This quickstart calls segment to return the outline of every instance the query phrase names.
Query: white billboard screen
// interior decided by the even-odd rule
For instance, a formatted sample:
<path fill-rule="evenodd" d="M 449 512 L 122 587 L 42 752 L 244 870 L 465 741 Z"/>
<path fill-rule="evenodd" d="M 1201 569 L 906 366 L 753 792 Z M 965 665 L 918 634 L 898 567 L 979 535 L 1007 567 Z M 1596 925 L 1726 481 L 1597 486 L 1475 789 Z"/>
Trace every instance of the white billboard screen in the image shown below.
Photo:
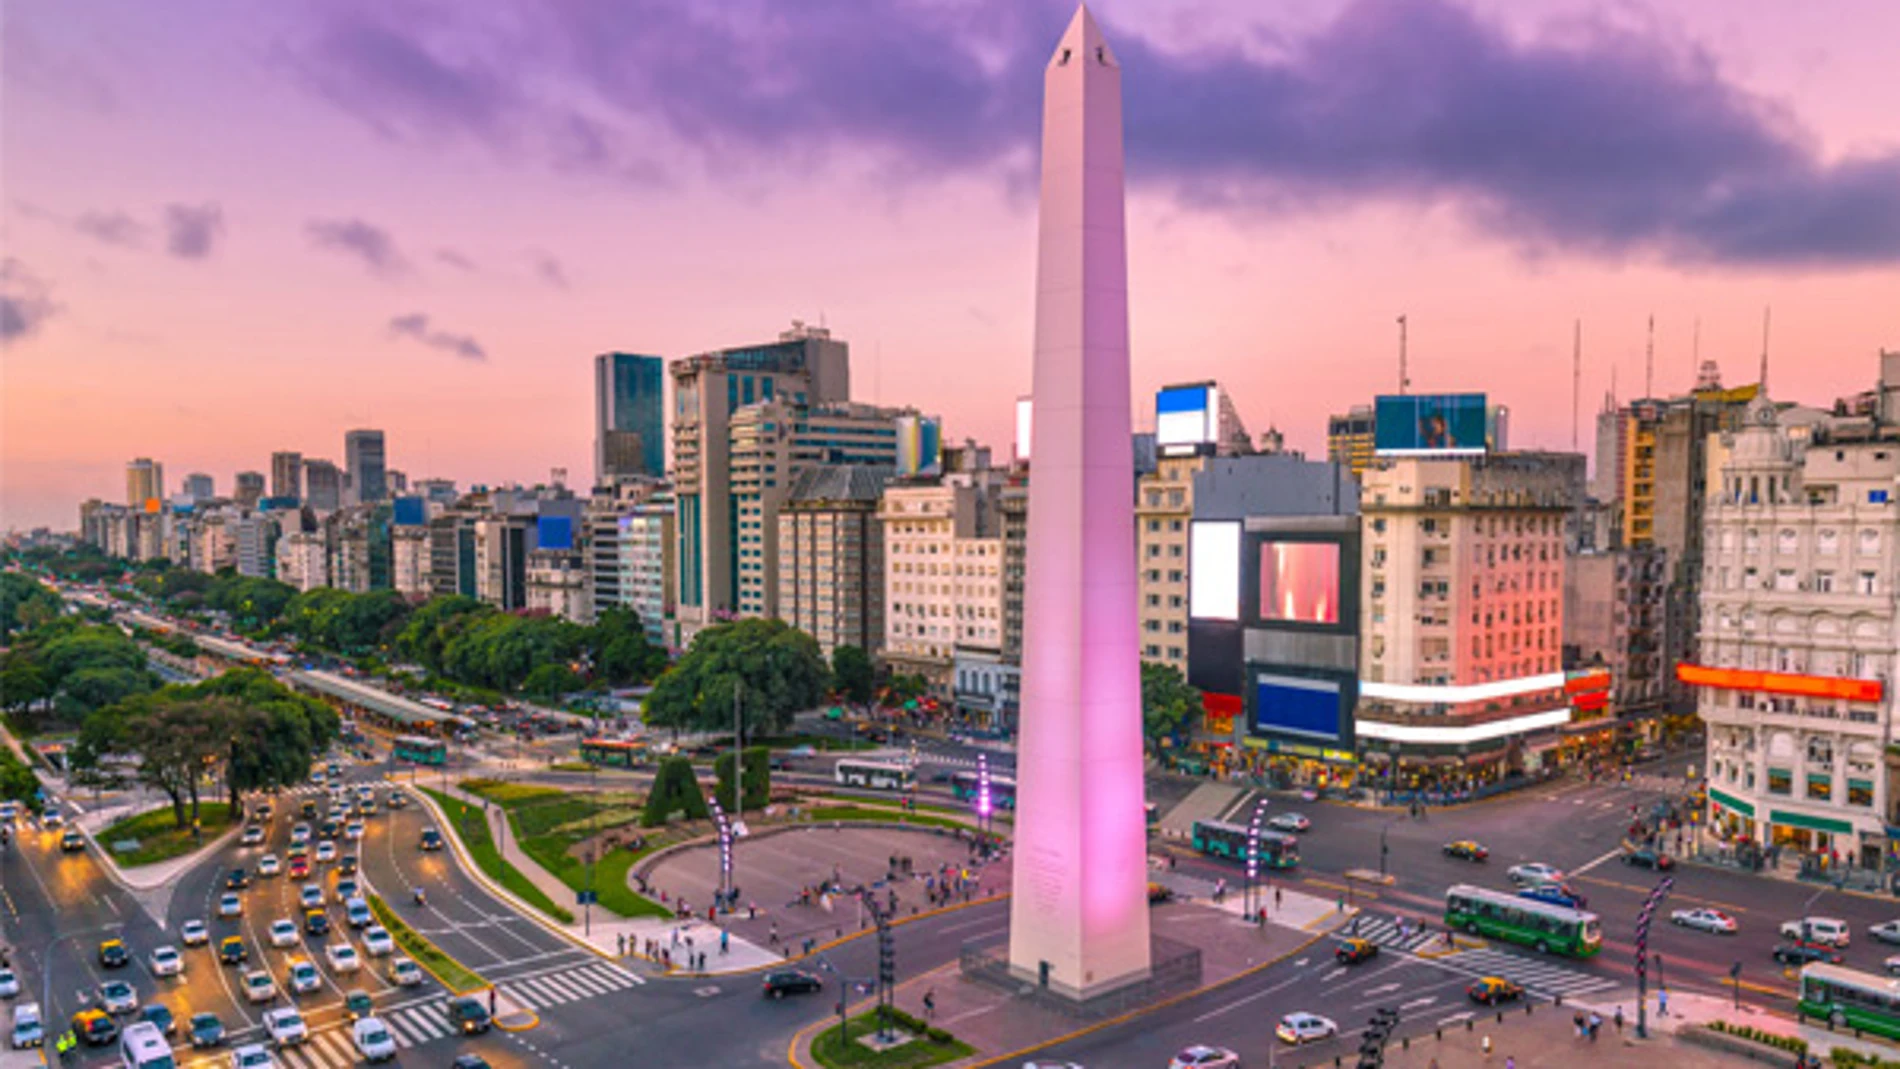
<path fill-rule="evenodd" d="M 1226 521 L 1197 521 L 1190 526 L 1190 615 L 1195 618 L 1237 621 L 1240 615 L 1240 583 L 1241 523 Z"/>

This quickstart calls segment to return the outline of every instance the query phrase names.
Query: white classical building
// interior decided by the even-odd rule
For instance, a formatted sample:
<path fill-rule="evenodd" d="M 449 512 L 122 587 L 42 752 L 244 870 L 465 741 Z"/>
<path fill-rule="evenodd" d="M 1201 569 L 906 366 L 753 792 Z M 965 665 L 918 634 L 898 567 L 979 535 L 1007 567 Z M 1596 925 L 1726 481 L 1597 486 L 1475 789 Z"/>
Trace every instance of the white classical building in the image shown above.
<path fill-rule="evenodd" d="M 1750 404 L 1745 427 L 1711 447 L 1700 648 L 1695 660 L 1677 665 L 1678 678 L 1698 688 L 1698 709 L 1708 728 L 1709 817 L 1713 827 L 1759 844 L 1865 868 L 1882 868 L 1893 808 L 1882 752 L 1893 738 L 1893 671 L 1900 630 L 1896 625 L 1896 590 L 1900 580 L 1900 434 L 1881 418 L 1815 419 L 1813 412 L 1784 414 L 1760 396 Z"/>

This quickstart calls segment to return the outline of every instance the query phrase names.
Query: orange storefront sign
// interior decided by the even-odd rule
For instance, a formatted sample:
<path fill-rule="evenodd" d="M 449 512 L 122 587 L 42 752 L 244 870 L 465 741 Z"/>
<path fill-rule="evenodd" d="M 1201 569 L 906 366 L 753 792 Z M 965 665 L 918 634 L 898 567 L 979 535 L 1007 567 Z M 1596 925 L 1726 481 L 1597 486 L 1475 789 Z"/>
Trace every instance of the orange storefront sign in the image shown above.
<path fill-rule="evenodd" d="M 1684 663 L 1677 666 L 1677 679 L 1693 686 L 1875 703 L 1882 700 L 1884 688 L 1880 681 L 1712 667 Z"/>

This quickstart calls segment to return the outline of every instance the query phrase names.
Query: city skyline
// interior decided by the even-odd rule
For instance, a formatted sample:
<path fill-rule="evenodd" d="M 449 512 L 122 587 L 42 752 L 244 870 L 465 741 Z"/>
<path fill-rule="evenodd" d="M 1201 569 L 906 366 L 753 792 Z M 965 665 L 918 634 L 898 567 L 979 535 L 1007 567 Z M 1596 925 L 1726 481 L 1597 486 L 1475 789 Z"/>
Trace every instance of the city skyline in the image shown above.
<path fill-rule="evenodd" d="M 354 8 L 159 15 L 125 4 L 110 19 L 76 19 L 59 9 L 13 11 L 7 38 L 8 155 L 4 524 L 71 527 L 79 500 L 117 497 L 127 459 L 142 455 L 225 484 L 285 449 L 339 461 L 346 428 L 385 427 L 405 472 L 493 483 L 591 471 L 590 358 L 610 348 L 675 356 L 772 339 L 793 318 L 822 321 L 851 346 L 861 399 L 940 411 L 946 435 L 1007 448 L 1014 397 L 1029 391 L 1035 74 L 1069 7 L 972 4 L 850 18 L 821 6 L 800 19 L 719 26 L 666 8 L 562 17 L 529 12 L 435 29 Z M 1878 348 L 1900 343 L 1880 314 L 1900 275 L 1900 155 L 1870 85 L 1891 79 L 1877 43 L 1900 33 L 1900 14 L 1868 3 L 1847 40 L 1835 16 L 1702 3 L 1609 11 L 1598 4 L 1316 4 L 1262 23 L 1237 4 L 1147 6 L 1095 4 L 1144 106 L 1129 113 L 1131 326 L 1137 412 L 1160 383 L 1219 377 L 1257 432 L 1275 426 L 1310 456 L 1323 452 L 1324 416 L 1397 387 L 1397 315 L 1407 315 L 1415 390 L 1481 389 L 1512 408 L 1514 445 L 1569 448 L 1571 323 L 1584 321 L 1583 436 L 1615 369 L 1620 398 L 1641 392 L 1646 316 L 1657 316 L 1656 393 L 1680 393 L 1694 374 L 1693 334 L 1732 384 L 1754 379 L 1764 306 L 1774 307 L 1775 396 L 1820 404 L 1871 384 Z M 671 54 L 757 56 L 767 49 L 830 50 L 858 60 L 800 72 L 784 100 L 745 80 L 715 94 Z M 1449 124 L 1391 112 L 1394 87 L 1489 122 Z M 656 72 L 639 81 L 581 46 L 581 20 Z M 1509 113 L 1510 88 L 1551 87 L 1538 121 Z M 1335 142 L 1301 125 L 1317 113 L 1356 131 Z M 900 91 L 866 104 L 857 78 L 890 77 Z M 1418 41 L 1470 62 L 1426 65 L 1409 58 Z M 1637 116 L 1609 107 L 1626 91 L 1655 103 Z M 1228 118 L 1188 114 L 1204 99 L 1235 102 Z M 948 59 L 905 50 L 911 41 L 951 42 Z M 1488 128 L 1511 152 L 1470 139 Z"/>

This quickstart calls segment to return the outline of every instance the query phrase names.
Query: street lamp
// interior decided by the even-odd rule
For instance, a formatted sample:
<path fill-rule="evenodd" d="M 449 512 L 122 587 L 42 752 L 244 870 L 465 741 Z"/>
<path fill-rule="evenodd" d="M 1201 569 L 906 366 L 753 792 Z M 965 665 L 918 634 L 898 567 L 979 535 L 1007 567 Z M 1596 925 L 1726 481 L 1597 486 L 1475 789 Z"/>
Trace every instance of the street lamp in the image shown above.
<path fill-rule="evenodd" d="M 1254 889 L 1259 874 L 1260 862 L 1260 837 L 1265 813 L 1270 799 L 1263 795 L 1257 799 L 1249 826 L 1247 848 L 1246 883 L 1243 894 L 1243 899 L 1248 921 L 1252 922 L 1255 916 Z"/>

